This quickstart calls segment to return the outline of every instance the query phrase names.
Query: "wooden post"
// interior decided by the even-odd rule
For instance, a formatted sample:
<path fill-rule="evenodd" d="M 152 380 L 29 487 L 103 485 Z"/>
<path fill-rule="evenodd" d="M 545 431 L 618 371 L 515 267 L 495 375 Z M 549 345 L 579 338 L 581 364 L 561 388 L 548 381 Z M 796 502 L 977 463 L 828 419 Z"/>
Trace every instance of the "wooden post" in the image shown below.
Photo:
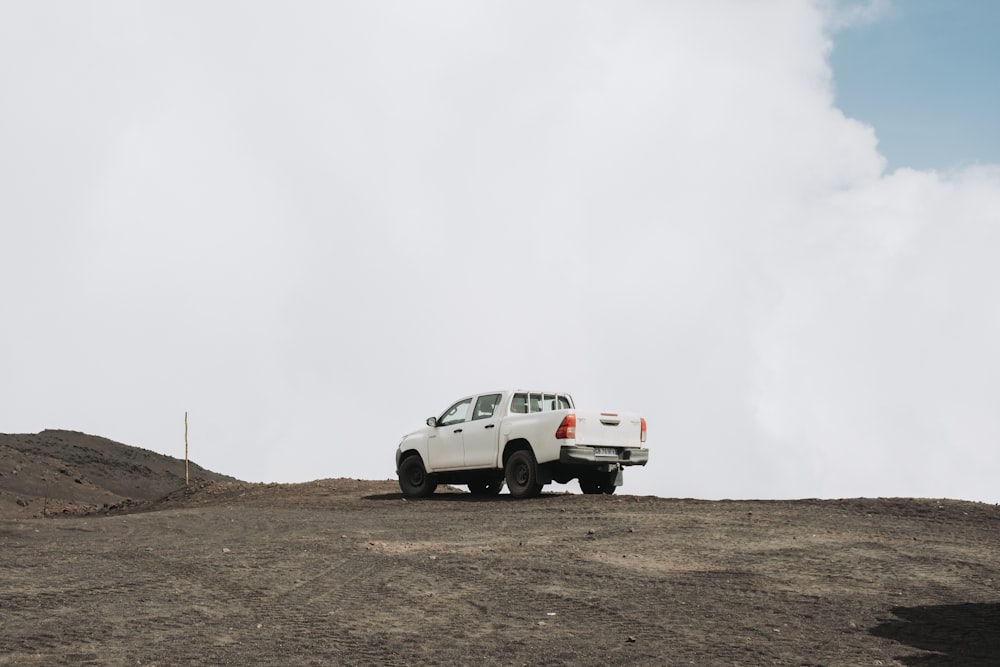
<path fill-rule="evenodd" d="M 184 424 L 185 428 L 184 432 L 185 442 L 185 487 L 189 488 L 189 458 L 188 435 L 188 414 L 186 410 L 184 418 Z"/>

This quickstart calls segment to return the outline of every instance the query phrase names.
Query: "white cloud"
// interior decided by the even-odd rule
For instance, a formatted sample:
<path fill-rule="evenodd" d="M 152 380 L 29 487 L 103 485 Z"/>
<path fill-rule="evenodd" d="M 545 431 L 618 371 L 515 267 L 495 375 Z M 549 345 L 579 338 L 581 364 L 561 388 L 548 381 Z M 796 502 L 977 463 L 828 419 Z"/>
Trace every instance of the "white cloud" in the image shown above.
<path fill-rule="evenodd" d="M 873 130 L 834 108 L 827 57 L 836 7 L 795 2 L 719 2 L 696 5 L 481 3 L 240 5 L 77 7 L 61 26 L 24 7 L 4 9 L 0 56 L 26 66 L 0 74 L 11 103 L 0 108 L 2 242 L 10 257 L 0 268 L 8 322 L 0 331 L 2 431 L 76 428 L 178 455 L 184 410 L 191 411 L 192 456 L 203 465 L 253 480 L 392 476 L 396 438 L 460 394 L 509 384 L 569 389 L 582 406 L 640 409 L 650 421 L 652 464 L 626 476 L 629 491 L 688 496 L 943 495 L 995 500 L 998 356 L 994 353 L 998 277 L 988 255 L 998 232 L 1000 179 L 992 167 L 942 174 L 902 170 L 887 175 Z"/>
<path fill-rule="evenodd" d="M 1000 425 L 989 407 L 997 394 L 996 375 L 1000 358 L 989 342 L 1000 327 L 1000 318 L 989 305 L 999 297 L 1000 285 L 991 267 L 988 248 L 996 241 L 1000 216 L 1000 181 L 995 170 L 970 171 L 947 177 L 901 169 L 868 185 L 856 187 L 816 202 L 812 219 L 819 224 L 798 242 L 804 261 L 784 275 L 782 299 L 772 321 L 760 333 L 762 391 L 758 395 L 761 420 L 773 438 L 796 442 L 827 457 L 825 494 L 844 487 L 882 488 L 882 493 L 991 497 L 984 471 L 996 469 L 997 461 L 991 445 L 1000 433 Z"/>
<path fill-rule="evenodd" d="M 892 0 L 824 0 L 819 4 L 825 11 L 827 24 L 834 30 L 863 26 L 882 20 L 893 13 L 894 9 Z"/>

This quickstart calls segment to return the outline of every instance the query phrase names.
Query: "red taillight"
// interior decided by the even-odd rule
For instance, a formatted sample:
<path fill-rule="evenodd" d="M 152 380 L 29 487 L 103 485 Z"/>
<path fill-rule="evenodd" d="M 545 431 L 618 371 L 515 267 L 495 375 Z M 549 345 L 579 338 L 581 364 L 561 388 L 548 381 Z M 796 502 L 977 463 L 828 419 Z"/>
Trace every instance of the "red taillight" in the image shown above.
<path fill-rule="evenodd" d="M 556 432 L 555 438 L 559 439 L 575 439 L 576 418 L 574 414 L 567 414 L 562 421 Z"/>
<path fill-rule="evenodd" d="M 641 432 L 640 439 L 641 443 L 645 443 L 647 436 L 647 427 L 646 420 L 643 418 L 640 419 L 641 425 Z"/>

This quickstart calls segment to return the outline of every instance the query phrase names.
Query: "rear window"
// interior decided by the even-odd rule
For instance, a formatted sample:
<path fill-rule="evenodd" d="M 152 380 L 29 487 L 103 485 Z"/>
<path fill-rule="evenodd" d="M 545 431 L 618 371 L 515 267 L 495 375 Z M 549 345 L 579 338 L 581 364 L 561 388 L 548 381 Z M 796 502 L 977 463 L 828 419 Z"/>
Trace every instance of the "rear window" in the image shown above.
<path fill-rule="evenodd" d="M 568 396 L 557 394 L 551 394 L 528 392 L 520 392 L 513 395 L 511 407 L 511 412 L 521 414 L 568 409 L 572 406 Z"/>

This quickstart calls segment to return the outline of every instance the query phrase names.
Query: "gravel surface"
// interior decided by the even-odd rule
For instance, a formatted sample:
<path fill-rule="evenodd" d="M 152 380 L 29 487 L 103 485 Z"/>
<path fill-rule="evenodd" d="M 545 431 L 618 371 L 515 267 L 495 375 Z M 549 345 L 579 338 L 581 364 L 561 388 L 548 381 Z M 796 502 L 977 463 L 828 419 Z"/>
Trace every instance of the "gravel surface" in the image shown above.
<path fill-rule="evenodd" d="M 404 500 L 395 482 L 328 479 L 290 486 L 207 480 L 154 501 L 70 508 L 51 517 L 17 504 L 0 514 L 0 665 L 748 665 L 860 665 L 981 666 L 1000 664 L 1000 507 L 947 500 L 881 499 L 716 502 L 648 497 L 547 494 L 533 500 L 481 499 L 448 488 L 425 500 Z"/>

